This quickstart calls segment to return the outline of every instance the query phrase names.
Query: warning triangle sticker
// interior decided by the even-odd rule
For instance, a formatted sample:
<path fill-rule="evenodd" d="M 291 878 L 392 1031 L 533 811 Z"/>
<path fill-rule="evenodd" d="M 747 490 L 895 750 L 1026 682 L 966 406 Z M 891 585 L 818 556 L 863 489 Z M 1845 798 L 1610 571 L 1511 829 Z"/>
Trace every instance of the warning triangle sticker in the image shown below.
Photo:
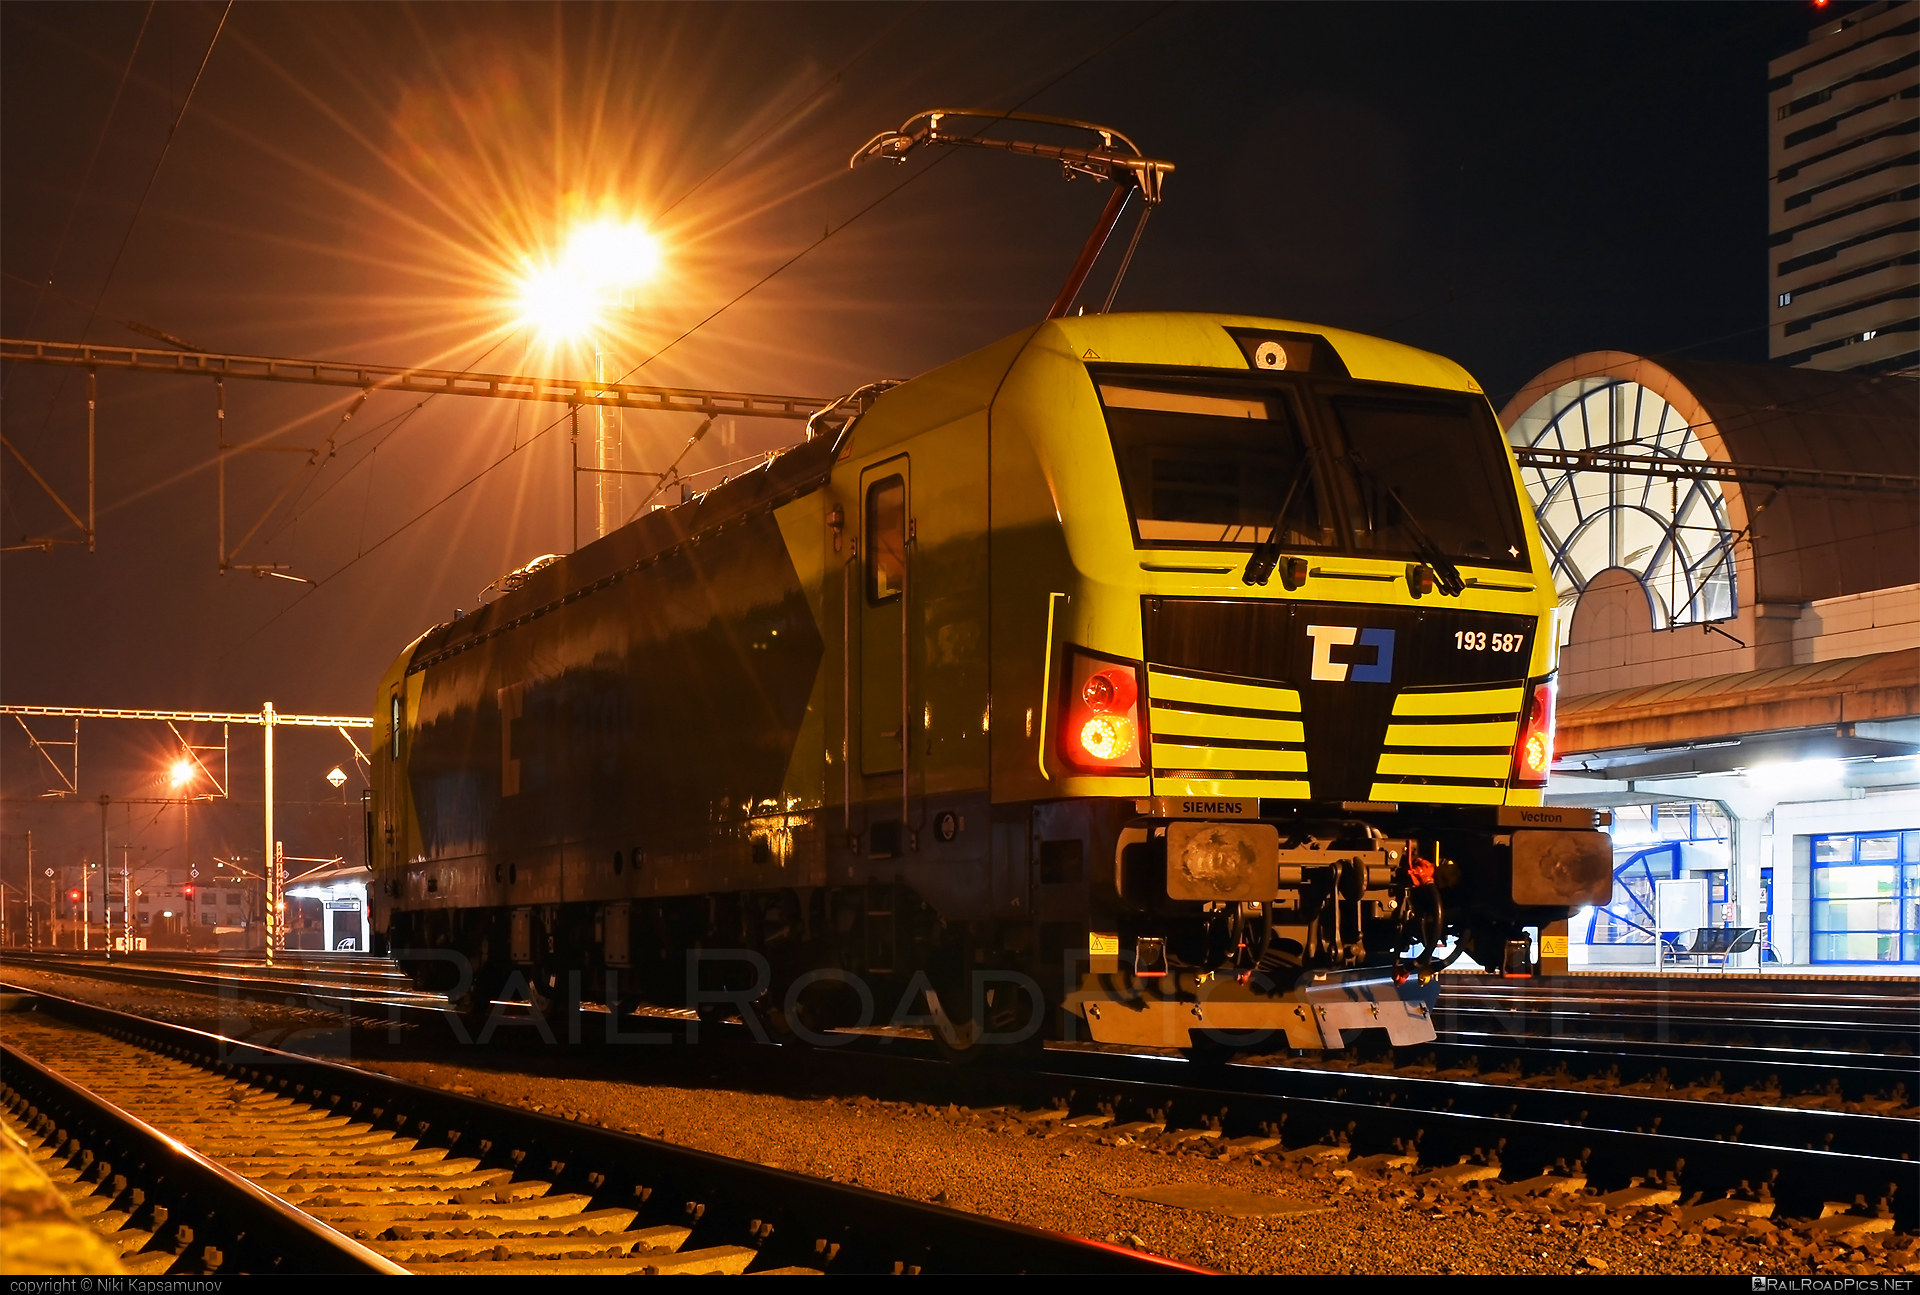
<path fill-rule="evenodd" d="M 1084 360 L 1097 360 L 1101 358 L 1095 350 L 1088 348 L 1081 358 Z"/>

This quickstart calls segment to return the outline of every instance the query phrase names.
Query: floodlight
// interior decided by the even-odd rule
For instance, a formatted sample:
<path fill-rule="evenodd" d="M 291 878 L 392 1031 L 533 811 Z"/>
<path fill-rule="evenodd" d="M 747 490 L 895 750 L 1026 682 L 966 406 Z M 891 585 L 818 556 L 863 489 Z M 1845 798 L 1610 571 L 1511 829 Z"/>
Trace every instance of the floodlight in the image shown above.
<path fill-rule="evenodd" d="M 652 278 L 662 260 L 657 240 L 638 224 L 604 219 L 574 228 L 558 261 L 529 269 L 520 282 L 518 304 L 521 319 L 553 338 L 578 337 L 601 325 L 606 310 L 616 303 L 620 293 Z"/>

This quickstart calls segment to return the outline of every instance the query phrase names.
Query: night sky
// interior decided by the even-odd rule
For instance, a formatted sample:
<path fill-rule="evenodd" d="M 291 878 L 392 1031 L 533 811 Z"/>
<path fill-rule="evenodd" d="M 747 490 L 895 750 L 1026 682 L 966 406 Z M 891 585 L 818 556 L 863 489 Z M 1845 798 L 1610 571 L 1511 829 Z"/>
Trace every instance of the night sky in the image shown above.
<path fill-rule="evenodd" d="M 589 373 L 590 354 L 550 344 L 516 322 L 514 276 L 552 253 L 571 224 L 606 213 L 643 220 L 662 240 L 666 267 L 607 332 L 611 369 L 637 382 L 830 395 L 876 377 L 908 377 L 1027 325 L 1046 310 L 1106 193 L 1038 161 L 953 148 L 849 172 L 845 159 L 868 137 L 929 106 L 1017 109 L 1108 122 L 1176 166 L 1117 308 L 1235 310 L 1369 331 L 1454 357 L 1476 374 L 1496 403 L 1552 362 L 1594 348 L 1765 361 L 1766 60 L 1796 46 L 1814 18 L 1808 4 L 756 6 L 235 5 L 215 4 L 1 4 L 0 319 L 7 336 L 158 346 L 130 320 L 215 351 L 573 375 Z M 105 373 L 99 380 L 99 546 L 0 558 L 0 697 L 13 703 L 367 713 L 378 674 L 404 644 L 531 556 L 568 547 L 567 444 L 559 407 L 382 393 L 351 414 L 352 390 L 229 382 L 229 440 L 334 451 L 238 455 L 229 467 L 229 539 L 280 498 L 236 562 L 283 563 L 313 584 L 217 573 L 214 392 L 208 380 Z M 6 876 L 18 884 L 22 832 L 55 864 L 98 849 L 98 795 L 159 798 L 173 737 L 161 726 L 85 725 L 79 804 L 37 801 L 53 777 L 10 719 L 0 749 Z M 84 381 L 74 372 L 5 365 L 4 432 L 70 503 L 85 501 Z M 320 778 L 349 752 L 337 735 L 282 735 L 279 791 L 293 854 L 357 850 L 358 776 L 339 795 Z M 196 811 L 194 854 L 258 852 L 258 730 L 234 732 L 233 803 Z M 76 537 L 58 509 L 8 455 L 0 476 L 0 535 Z M 112 811 L 112 832 L 157 868 L 180 859 L 178 809 L 129 803 Z M 688 463 L 713 467 L 783 443 L 797 425 L 743 420 L 708 437 Z M 697 420 L 629 415 L 627 467 L 663 467 Z"/>

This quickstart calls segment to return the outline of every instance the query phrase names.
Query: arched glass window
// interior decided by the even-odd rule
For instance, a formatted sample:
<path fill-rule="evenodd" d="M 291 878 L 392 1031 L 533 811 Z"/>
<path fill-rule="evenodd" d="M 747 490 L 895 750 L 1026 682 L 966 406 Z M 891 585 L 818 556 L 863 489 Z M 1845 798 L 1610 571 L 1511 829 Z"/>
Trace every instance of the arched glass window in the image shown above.
<path fill-rule="evenodd" d="M 1733 540 L 1720 483 L 1706 480 L 1670 480 L 1586 470 L 1524 468 L 1522 472 L 1536 513 L 1562 607 L 1570 609 L 1593 576 L 1612 566 L 1636 573 L 1650 596 L 1656 628 L 1728 619 L 1736 609 Z M 1603 451 L 1677 459 L 1707 460 L 1707 451 L 1683 417 L 1659 395 L 1637 383 L 1595 376 L 1565 383 L 1531 405 L 1508 431 L 1516 447 Z M 1571 627 L 1571 614 L 1559 617 L 1563 644 Z"/>

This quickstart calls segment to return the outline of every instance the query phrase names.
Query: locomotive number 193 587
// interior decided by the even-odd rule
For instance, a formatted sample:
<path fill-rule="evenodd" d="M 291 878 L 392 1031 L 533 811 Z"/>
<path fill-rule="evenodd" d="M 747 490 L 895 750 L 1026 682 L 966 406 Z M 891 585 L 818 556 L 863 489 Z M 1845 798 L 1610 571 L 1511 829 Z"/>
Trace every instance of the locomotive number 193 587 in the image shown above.
<path fill-rule="evenodd" d="M 1489 651 L 1507 653 L 1520 651 L 1524 642 L 1524 635 L 1519 633 L 1492 633 L 1472 631 L 1456 631 L 1454 636 L 1456 649 L 1467 651 Z"/>

